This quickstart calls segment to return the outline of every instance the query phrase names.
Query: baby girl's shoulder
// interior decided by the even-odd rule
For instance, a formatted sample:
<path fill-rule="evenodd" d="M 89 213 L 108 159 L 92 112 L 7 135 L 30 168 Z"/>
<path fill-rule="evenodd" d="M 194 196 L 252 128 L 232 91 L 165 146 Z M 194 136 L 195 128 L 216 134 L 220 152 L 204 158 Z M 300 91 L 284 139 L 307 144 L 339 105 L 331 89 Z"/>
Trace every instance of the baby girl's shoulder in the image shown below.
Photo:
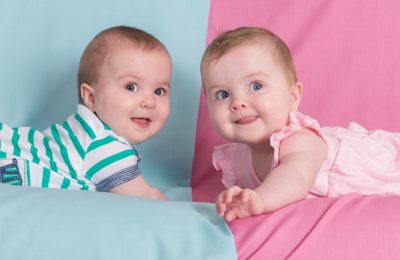
<path fill-rule="evenodd" d="M 321 128 L 318 122 L 314 119 L 308 116 L 306 116 L 297 111 L 292 111 L 289 116 L 289 123 L 280 131 L 271 135 L 270 142 L 272 146 L 276 146 L 284 140 L 289 139 L 296 139 L 313 138 L 314 134 L 321 135 Z"/>
<path fill-rule="evenodd" d="M 307 115 L 305 115 L 297 111 L 291 111 L 289 117 L 289 123 L 287 127 L 295 130 L 299 130 L 304 128 L 308 128 L 315 129 L 317 130 L 321 128 L 317 120 Z"/>
<path fill-rule="evenodd" d="M 308 150 L 313 150 L 318 147 L 322 148 L 323 150 L 326 146 L 324 139 L 319 132 L 318 132 L 313 129 L 308 128 L 304 128 L 295 132 L 291 135 L 281 141 L 281 149 L 284 150 L 295 150 L 293 151 L 299 150 L 303 151 Z"/>

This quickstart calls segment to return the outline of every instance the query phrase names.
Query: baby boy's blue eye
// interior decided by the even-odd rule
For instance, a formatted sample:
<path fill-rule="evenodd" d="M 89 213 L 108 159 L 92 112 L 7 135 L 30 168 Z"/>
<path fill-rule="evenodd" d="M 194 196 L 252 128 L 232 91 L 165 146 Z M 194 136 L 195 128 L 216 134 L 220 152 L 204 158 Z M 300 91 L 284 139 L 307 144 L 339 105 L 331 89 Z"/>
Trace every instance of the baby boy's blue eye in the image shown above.
<path fill-rule="evenodd" d="M 129 83 L 126 87 L 127 90 L 134 92 L 138 91 L 138 88 L 135 83 Z"/>
<path fill-rule="evenodd" d="M 253 82 L 250 86 L 250 90 L 252 91 L 256 91 L 260 90 L 263 86 L 261 83 L 257 82 Z"/>
<path fill-rule="evenodd" d="M 164 96 L 166 92 L 165 89 L 161 88 L 157 88 L 154 92 L 156 95 L 160 96 Z"/>
<path fill-rule="evenodd" d="M 220 100 L 223 100 L 229 97 L 229 93 L 227 91 L 221 90 L 222 91 L 218 91 L 216 94 L 216 98 Z"/>

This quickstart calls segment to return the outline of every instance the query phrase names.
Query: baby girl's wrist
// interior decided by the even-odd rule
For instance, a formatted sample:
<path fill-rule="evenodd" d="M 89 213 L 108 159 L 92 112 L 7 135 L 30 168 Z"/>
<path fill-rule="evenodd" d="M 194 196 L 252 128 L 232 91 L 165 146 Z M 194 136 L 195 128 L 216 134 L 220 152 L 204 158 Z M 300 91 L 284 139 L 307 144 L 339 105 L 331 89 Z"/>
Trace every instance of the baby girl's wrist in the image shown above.
<path fill-rule="evenodd" d="M 267 201 L 265 197 L 262 192 L 258 188 L 254 189 L 254 192 L 257 197 L 258 204 L 261 205 L 262 214 L 263 213 L 271 212 L 270 211 L 270 206 Z"/>

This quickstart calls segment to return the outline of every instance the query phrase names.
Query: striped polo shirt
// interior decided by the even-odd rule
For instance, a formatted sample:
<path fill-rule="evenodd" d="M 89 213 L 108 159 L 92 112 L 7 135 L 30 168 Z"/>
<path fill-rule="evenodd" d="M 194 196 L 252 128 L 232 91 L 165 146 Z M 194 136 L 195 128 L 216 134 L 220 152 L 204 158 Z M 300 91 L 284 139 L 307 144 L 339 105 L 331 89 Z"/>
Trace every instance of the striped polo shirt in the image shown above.
<path fill-rule="evenodd" d="M 78 105 L 77 113 L 69 117 L 61 124 L 54 124 L 42 132 L 29 127 L 12 128 L 0 122 L 0 160 L 16 158 L 19 162 L 23 172 L 20 172 L 23 181 L 22 185 L 28 186 L 71 189 L 107 191 L 142 174 L 137 164 L 140 157 L 134 148 L 122 137 L 116 134 L 91 111 L 83 105 Z"/>

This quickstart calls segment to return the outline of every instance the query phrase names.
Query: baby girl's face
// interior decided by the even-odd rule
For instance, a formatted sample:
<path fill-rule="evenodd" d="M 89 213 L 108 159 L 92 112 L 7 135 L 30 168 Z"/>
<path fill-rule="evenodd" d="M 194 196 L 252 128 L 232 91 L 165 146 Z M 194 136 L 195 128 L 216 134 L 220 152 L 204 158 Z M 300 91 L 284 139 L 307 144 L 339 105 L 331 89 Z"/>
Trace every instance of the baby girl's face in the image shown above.
<path fill-rule="evenodd" d="M 203 68 L 203 80 L 210 117 L 217 131 L 221 136 L 230 141 L 252 144 L 258 144 L 268 142 L 271 135 L 279 130 L 287 124 L 289 112 L 297 108 L 297 102 L 299 98 L 293 90 L 301 91 L 299 85 L 290 86 L 282 68 L 276 62 L 267 44 L 259 42 L 254 42 L 238 46 L 230 50 L 217 61 L 212 61 Z"/>
<path fill-rule="evenodd" d="M 150 51 L 144 51 L 131 47 L 125 47 L 117 50 L 113 50 L 107 58 L 100 72 L 100 76 L 98 82 L 93 86 L 94 94 L 94 104 L 91 110 L 97 114 L 99 118 L 113 130 L 117 134 L 124 137 L 131 144 L 138 144 L 158 133 L 166 121 L 169 114 L 169 96 L 172 65 L 170 58 L 167 54 L 158 50 Z"/>

